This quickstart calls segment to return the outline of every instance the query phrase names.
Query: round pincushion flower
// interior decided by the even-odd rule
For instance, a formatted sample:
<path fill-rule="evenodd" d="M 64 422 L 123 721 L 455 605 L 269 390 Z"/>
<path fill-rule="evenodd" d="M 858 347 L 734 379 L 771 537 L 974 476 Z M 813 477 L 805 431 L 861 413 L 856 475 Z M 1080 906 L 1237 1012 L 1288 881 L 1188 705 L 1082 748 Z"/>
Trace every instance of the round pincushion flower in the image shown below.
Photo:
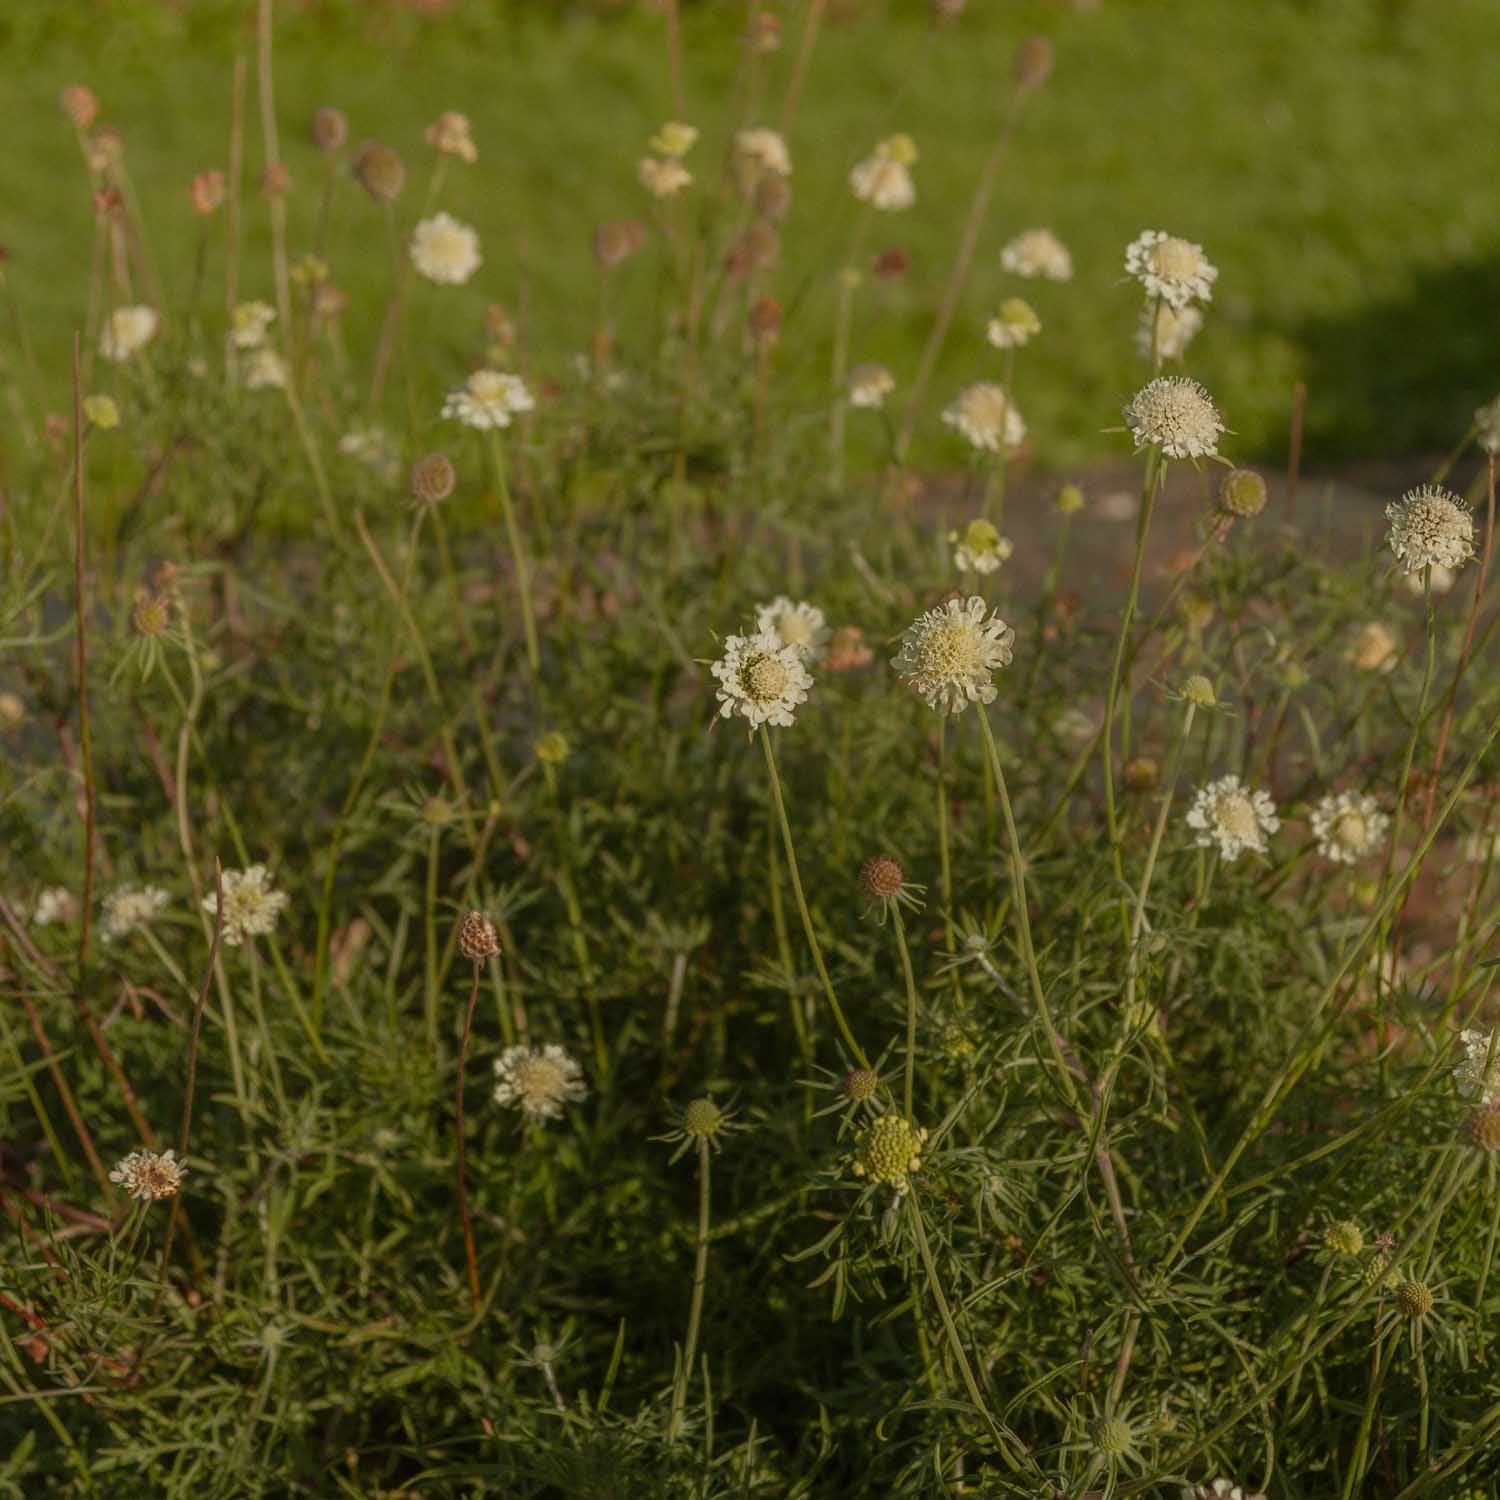
<path fill-rule="evenodd" d="M 129 1196 L 140 1199 L 157 1201 L 174 1196 L 180 1191 L 183 1177 L 188 1169 L 185 1162 L 176 1160 L 174 1149 L 159 1154 L 149 1150 L 129 1153 L 109 1174 L 109 1179 L 121 1185 Z"/>
<path fill-rule="evenodd" d="M 850 173 L 850 187 L 856 199 L 884 212 L 903 211 L 913 206 L 916 196 L 909 166 L 916 160 L 916 149 L 909 136 L 897 135 L 882 142 L 871 155 L 858 163 Z"/>
<path fill-rule="evenodd" d="M 1000 258 L 1003 270 L 1027 279 L 1040 278 L 1056 282 L 1067 282 L 1073 277 L 1073 262 L 1068 250 L 1049 228 L 1035 228 L 1022 232 L 1003 247 Z"/>
<path fill-rule="evenodd" d="M 105 359 L 118 363 L 130 359 L 155 337 L 159 324 L 158 313 L 148 305 L 134 305 L 117 308 L 108 316 L 101 331 L 99 346 L 100 352 Z"/>
<path fill-rule="evenodd" d="M 850 405 L 857 408 L 876 409 L 882 407 L 886 398 L 895 388 L 895 381 L 890 371 L 883 365 L 871 363 L 857 365 L 848 378 L 848 396 Z"/>
<path fill-rule="evenodd" d="M 1351 1256 L 1358 1256 L 1364 1248 L 1364 1235 L 1359 1225 L 1350 1219 L 1330 1223 L 1324 1232 L 1323 1239 L 1324 1246 L 1335 1254 Z"/>
<path fill-rule="evenodd" d="M 747 720 L 751 731 L 763 724 L 791 726 L 797 706 L 806 701 L 813 680 L 803 664 L 801 651 L 795 646 L 785 644 L 773 630 L 762 629 L 748 636 L 731 635 L 724 643 L 724 654 L 710 669 L 719 684 L 716 690 L 721 718 L 739 714 Z"/>
<path fill-rule="evenodd" d="M 805 663 L 818 658 L 827 646 L 830 634 L 823 612 L 815 606 L 804 601 L 794 601 L 786 596 L 778 596 L 769 603 L 756 606 L 756 631 L 773 633 L 782 645 L 795 648 Z"/>
<path fill-rule="evenodd" d="M 1474 524 L 1472 514 L 1459 497 L 1442 487 L 1423 484 L 1386 506 L 1386 515 L 1391 524 L 1387 544 L 1408 575 L 1430 566 L 1441 566 L 1456 570 L 1474 555 Z"/>
<path fill-rule="evenodd" d="M 1396 1304 L 1402 1314 L 1411 1319 L 1420 1319 L 1432 1311 L 1434 1304 L 1434 1297 L 1430 1288 L 1425 1284 L 1416 1280 L 1406 1280 L 1401 1283 L 1396 1292 Z"/>
<path fill-rule="evenodd" d="M 588 1093 L 579 1064 L 562 1046 L 551 1044 L 541 1048 L 519 1045 L 507 1047 L 493 1063 L 497 1081 L 493 1096 L 497 1104 L 517 1107 L 526 1119 L 538 1123 L 561 1117 L 564 1105 L 581 1101 Z"/>
<path fill-rule="evenodd" d="M 959 432 L 972 446 L 981 451 L 994 452 L 1019 447 L 1026 437 L 1026 424 L 1001 385 L 990 382 L 978 382 L 966 387 L 942 413 L 942 421 Z"/>
<path fill-rule="evenodd" d="M 1271 797 L 1261 789 L 1253 791 L 1243 786 L 1238 775 L 1230 774 L 1211 782 L 1198 790 L 1184 821 L 1196 834 L 1194 842 L 1202 848 L 1217 845 L 1222 859 L 1232 864 L 1245 849 L 1264 854 L 1267 848 L 1266 837 L 1279 829 L 1279 821 Z"/>
<path fill-rule="evenodd" d="M 525 384 L 519 377 L 505 372 L 483 369 L 471 374 L 463 387 L 448 394 L 442 409 L 443 418 L 455 418 L 478 431 L 510 427 L 514 414 L 534 409 L 534 400 Z"/>
<path fill-rule="evenodd" d="M 413 464 L 409 478 L 410 491 L 413 504 L 418 507 L 436 505 L 451 496 L 456 483 L 456 471 L 450 459 L 442 452 L 432 452 L 421 457 Z"/>
<path fill-rule="evenodd" d="M 1212 457 L 1217 453 L 1217 440 L 1225 429 L 1221 416 L 1205 389 L 1191 378 L 1157 377 L 1144 386 L 1124 409 L 1125 420 L 1138 449 L 1154 446 L 1160 448 L 1165 457 L 1180 458 Z"/>
<path fill-rule="evenodd" d="M 986 333 L 987 341 L 994 347 L 1001 349 L 1021 348 L 1042 330 L 1042 324 L 1034 309 L 1022 298 L 1009 298 L 1002 303 L 995 317 L 988 322 Z"/>
<path fill-rule="evenodd" d="M 1160 231 L 1147 230 L 1127 247 L 1125 265 L 1127 273 L 1141 283 L 1148 293 L 1180 311 L 1194 301 L 1205 302 L 1211 300 L 1212 286 L 1218 275 L 1217 269 L 1207 259 L 1200 245 Z"/>
<path fill-rule="evenodd" d="M 973 702 L 990 703 L 996 696 L 992 673 L 1012 663 L 1015 632 L 998 616 L 989 616 L 985 599 L 976 595 L 966 600 L 951 599 L 942 607 L 924 612 L 904 633 L 900 650 L 891 663 L 901 677 L 935 711 L 957 714 Z"/>
<path fill-rule="evenodd" d="M 461 285 L 467 282 L 482 263 L 477 232 L 445 212 L 418 222 L 412 232 L 410 250 L 411 262 L 420 275 L 438 284 Z"/>
<path fill-rule="evenodd" d="M 971 571 L 981 574 L 991 574 L 1013 555 L 1014 545 L 1010 539 L 1001 535 L 992 523 L 981 517 L 970 522 L 962 532 L 956 530 L 949 533 L 948 540 L 954 548 L 954 564 L 961 571 Z"/>
<path fill-rule="evenodd" d="M 1390 821 L 1371 795 L 1346 791 L 1325 796 L 1314 808 L 1311 817 L 1311 827 L 1320 855 L 1337 863 L 1353 864 L 1377 852 Z"/>
<path fill-rule="evenodd" d="M 693 176 L 680 161 L 673 157 L 660 158 L 648 156 L 640 160 L 637 170 L 638 180 L 655 198 L 664 199 L 673 197 L 692 183 Z"/>
<path fill-rule="evenodd" d="M 1226 514 L 1242 518 L 1253 518 L 1264 509 L 1267 499 L 1267 488 L 1264 478 L 1254 469 L 1238 468 L 1229 471 L 1222 480 L 1218 497 L 1220 507 Z"/>
<path fill-rule="evenodd" d="M 899 1197 L 909 1189 L 909 1175 L 921 1167 L 921 1152 L 928 1135 L 927 1129 L 915 1127 L 900 1114 L 890 1113 L 877 1118 L 859 1132 L 850 1169 L 855 1176 L 866 1179 L 871 1186 L 891 1185 Z"/>
<path fill-rule="evenodd" d="M 270 873 L 264 864 L 256 864 L 243 871 L 224 871 L 222 876 L 223 898 L 223 942 L 229 946 L 240 946 L 247 937 L 266 935 L 273 931 L 280 912 L 289 902 L 289 895 L 272 889 Z M 209 890 L 203 898 L 202 907 L 212 915 L 216 910 L 215 893 Z"/>

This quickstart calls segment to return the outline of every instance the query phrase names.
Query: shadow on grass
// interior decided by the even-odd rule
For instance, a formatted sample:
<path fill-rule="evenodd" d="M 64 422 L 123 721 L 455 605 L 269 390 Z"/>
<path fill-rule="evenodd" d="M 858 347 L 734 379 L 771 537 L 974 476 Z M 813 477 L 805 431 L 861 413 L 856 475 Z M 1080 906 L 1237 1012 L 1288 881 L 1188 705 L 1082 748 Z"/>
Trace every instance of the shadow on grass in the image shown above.
<path fill-rule="evenodd" d="M 1403 296 L 1366 304 L 1353 314 L 1307 321 L 1289 331 L 1305 352 L 1308 390 L 1306 437 L 1308 462 L 1314 464 L 1452 449 L 1464 435 L 1475 408 L 1500 392 L 1500 349 L 1494 333 L 1500 325 L 1500 251 L 1500 247 L 1483 257 L 1418 273 Z"/>

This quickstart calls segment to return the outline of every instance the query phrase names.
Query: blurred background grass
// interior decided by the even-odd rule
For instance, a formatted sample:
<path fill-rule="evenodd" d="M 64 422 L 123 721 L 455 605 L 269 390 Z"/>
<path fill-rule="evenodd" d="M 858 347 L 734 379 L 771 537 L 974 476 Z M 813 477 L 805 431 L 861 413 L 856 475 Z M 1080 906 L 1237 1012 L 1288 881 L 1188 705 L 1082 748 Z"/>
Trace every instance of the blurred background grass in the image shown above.
<path fill-rule="evenodd" d="M 1221 271 L 1209 320 L 1187 363 L 1224 406 L 1241 457 L 1281 458 L 1293 382 L 1308 381 L 1310 464 L 1447 449 L 1462 436 L 1474 407 L 1500 390 L 1500 194 L 1493 189 L 1493 143 L 1500 138 L 1500 94 L 1486 78 L 1500 19 L 1497 0 L 1094 0 L 973 0 L 955 24 L 938 25 L 923 0 L 834 0 L 792 133 L 794 203 L 774 288 L 788 309 L 780 366 L 804 400 L 821 399 L 832 311 L 832 282 L 854 222 L 847 170 L 883 134 L 906 129 L 919 143 L 917 210 L 877 220 L 869 248 L 903 247 L 913 263 L 905 282 L 871 285 L 857 303 L 853 359 L 884 359 L 905 380 L 914 369 L 980 166 L 1003 116 L 1016 39 L 1038 29 L 1055 41 L 1056 74 L 1026 111 L 990 213 L 971 287 L 939 371 L 917 461 L 945 466 L 961 457 L 934 415 L 956 386 L 999 369 L 982 324 L 999 296 L 1025 290 L 1047 327 L 1018 368 L 1018 398 L 1043 461 L 1074 464 L 1120 445 L 1102 434 L 1141 379 L 1132 339 L 1139 299 L 1120 279 L 1124 245 L 1148 226 L 1200 240 Z M 648 134 L 671 113 L 662 15 L 652 7 L 480 0 L 281 0 L 276 9 L 276 86 L 284 156 L 293 174 L 292 253 L 309 247 L 322 165 L 306 126 L 317 105 L 346 109 L 354 140 L 376 135 L 407 155 L 412 184 L 402 208 L 414 214 L 429 159 L 421 130 L 445 108 L 470 115 L 481 161 L 450 171 L 444 204 L 481 230 L 487 263 L 466 288 L 417 287 L 412 320 L 430 401 L 465 368 L 489 301 L 520 311 L 530 345 L 556 370 L 587 345 L 597 300 L 588 236 L 599 220 L 649 213 L 634 170 Z M 265 206 L 254 194 L 262 159 L 254 108 L 252 0 L 17 0 L 0 13 L 0 55 L 11 101 L 7 147 L 0 155 L 0 245 L 61 408 L 67 337 L 84 312 L 92 233 L 87 181 L 55 98 L 65 82 L 87 82 L 121 131 L 170 297 L 186 299 L 196 232 L 185 189 L 194 171 L 226 165 L 232 56 L 251 57 L 244 297 L 272 296 Z M 685 0 L 687 116 L 704 131 L 691 165 L 706 175 L 722 149 L 744 10 L 728 0 Z M 389 281 L 378 213 L 347 182 L 338 199 L 330 262 L 353 304 L 346 322 L 357 358 L 371 346 Z M 1075 253 L 1073 285 L 1022 284 L 1000 273 L 997 251 L 1015 231 L 1050 224 Z M 650 356 L 659 279 L 646 255 L 625 268 L 618 321 L 622 364 Z M 767 2 L 785 21 L 761 119 L 774 124 L 800 32 L 803 4 Z"/>

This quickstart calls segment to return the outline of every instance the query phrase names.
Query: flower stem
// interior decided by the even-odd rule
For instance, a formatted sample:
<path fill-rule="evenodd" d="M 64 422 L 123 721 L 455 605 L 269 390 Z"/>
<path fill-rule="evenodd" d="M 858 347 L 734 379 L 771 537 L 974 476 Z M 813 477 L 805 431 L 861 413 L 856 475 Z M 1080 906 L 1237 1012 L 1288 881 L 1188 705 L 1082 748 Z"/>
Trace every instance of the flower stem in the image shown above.
<path fill-rule="evenodd" d="M 466 1009 L 458 1056 L 455 1103 L 458 1205 L 465 1248 L 466 1263 L 473 1309 L 476 1317 L 480 1309 L 481 1291 L 475 1244 L 467 1198 L 464 1120 L 464 1069 L 479 988 L 481 965 L 474 963 L 471 990 Z"/>
<path fill-rule="evenodd" d="M 699 1204 L 694 1275 L 688 1323 L 681 1366 L 675 1386 L 667 1437 L 669 1442 L 675 1441 L 681 1430 L 688 1390 L 696 1357 L 707 1276 L 710 1209 L 710 1147 L 707 1137 L 699 1137 L 698 1145 Z"/>
<path fill-rule="evenodd" d="M 518 529 L 499 436 L 492 430 L 490 436 L 490 446 L 503 518 L 516 575 L 518 591 L 522 608 L 527 657 L 534 683 L 540 683 L 540 659 L 537 633 L 530 590 L 529 565 Z"/>
<path fill-rule="evenodd" d="M 892 901 L 890 905 L 902 964 L 907 1002 L 906 1049 L 904 1079 L 904 1112 L 908 1121 L 913 1119 L 914 1077 L 916 1050 L 917 994 L 903 919 L 899 903 Z"/>

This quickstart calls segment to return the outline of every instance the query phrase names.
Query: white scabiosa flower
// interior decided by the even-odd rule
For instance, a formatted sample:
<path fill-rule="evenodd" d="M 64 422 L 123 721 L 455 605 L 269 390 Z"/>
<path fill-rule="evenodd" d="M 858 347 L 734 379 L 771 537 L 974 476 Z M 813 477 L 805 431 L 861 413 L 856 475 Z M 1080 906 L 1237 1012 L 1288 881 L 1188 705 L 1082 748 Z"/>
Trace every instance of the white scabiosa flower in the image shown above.
<path fill-rule="evenodd" d="M 1455 1083 L 1462 1097 L 1484 1104 L 1500 1096 L 1500 1039 L 1487 1032 L 1467 1029 L 1462 1031 L 1459 1038 L 1461 1054 L 1453 1069 Z"/>
<path fill-rule="evenodd" d="M 263 301 L 252 301 L 236 305 L 232 312 L 230 336 L 234 347 L 241 350 L 256 349 L 264 342 L 269 325 L 275 320 L 276 310 L 269 304 Z"/>
<path fill-rule="evenodd" d="M 1387 540 L 1393 553 L 1408 575 L 1430 566 L 1441 566 L 1456 570 L 1474 555 L 1474 526 L 1472 514 L 1457 495 L 1439 486 L 1423 484 L 1386 506 L 1386 517 L 1391 522 Z"/>
<path fill-rule="evenodd" d="M 792 600 L 785 596 L 778 596 L 769 603 L 756 606 L 756 627 L 759 632 L 771 632 L 782 645 L 795 648 L 805 663 L 818 658 L 826 647 L 830 634 L 823 612 L 811 603 Z"/>
<path fill-rule="evenodd" d="M 1015 448 L 1025 441 L 1027 428 L 1024 421 L 1000 384 L 979 381 L 964 388 L 942 414 L 943 422 L 956 430 L 976 449 L 992 452 Z"/>
<path fill-rule="evenodd" d="M 71 892 L 65 887 L 43 888 L 38 894 L 32 916 L 32 925 L 45 926 L 64 923 L 72 920 L 76 909 Z"/>
<path fill-rule="evenodd" d="M 987 341 L 994 347 L 1008 350 L 1022 347 L 1041 331 L 1042 324 L 1034 309 L 1023 298 L 1009 298 L 1002 303 L 996 315 L 988 323 L 986 333 Z"/>
<path fill-rule="evenodd" d="M 264 864 L 256 864 L 243 871 L 224 871 L 222 877 L 224 915 L 222 941 L 229 946 L 240 946 L 247 937 L 267 935 L 273 931 L 281 911 L 289 902 L 289 895 L 272 889 L 270 873 Z M 212 915 L 216 909 L 215 894 L 210 890 L 202 900 L 202 908 Z"/>
<path fill-rule="evenodd" d="M 749 636 L 730 635 L 724 642 L 724 654 L 710 669 L 719 684 L 716 690 L 720 716 L 726 718 L 739 714 L 747 720 L 752 732 L 763 723 L 786 727 L 792 725 L 796 708 L 806 700 L 812 681 L 797 647 L 785 644 L 773 630 L 761 629 Z"/>
<path fill-rule="evenodd" d="M 1073 279 L 1073 263 L 1069 251 L 1049 228 L 1034 228 L 1022 232 L 1003 247 L 1000 258 L 1003 270 L 1028 279 L 1039 278 L 1061 283 Z"/>
<path fill-rule="evenodd" d="M 667 199 L 675 196 L 692 183 L 693 176 L 680 161 L 672 157 L 659 158 L 648 156 L 641 159 L 637 169 L 638 181 L 657 199 Z"/>
<path fill-rule="evenodd" d="M 1500 454 L 1500 395 L 1493 400 L 1477 409 L 1474 414 L 1477 442 L 1481 449 L 1490 454 Z"/>
<path fill-rule="evenodd" d="M 168 893 L 160 888 L 149 886 L 145 887 L 125 887 L 111 893 L 102 903 L 101 930 L 105 942 L 115 941 L 150 923 L 171 902 Z"/>
<path fill-rule="evenodd" d="M 783 136 L 776 131 L 766 128 L 751 128 L 739 131 L 735 138 L 735 157 L 742 179 L 752 184 L 768 172 L 783 176 L 791 175 L 792 167 L 789 152 Z"/>
<path fill-rule="evenodd" d="M 848 398 L 851 406 L 858 408 L 875 409 L 882 407 L 886 399 L 895 389 L 895 378 L 885 366 L 875 363 L 864 363 L 855 367 L 848 378 Z"/>
<path fill-rule="evenodd" d="M 174 1149 L 159 1154 L 151 1150 L 132 1152 L 122 1159 L 108 1175 L 110 1180 L 121 1185 L 129 1197 L 154 1201 L 173 1197 L 180 1191 L 183 1177 L 188 1169 L 185 1162 L 176 1160 Z"/>
<path fill-rule="evenodd" d="M 252 390 L 283 389 L 287 386 L 288 374 L 285 362 L 277 352 L 269 348 L 252 349 L 245 360 L 243 368 L 246 387 Z"/>
<path fill-rule="evenodd" d="M 1203 325 L 1203 314 L 1193 305 L 1178 309 L 1164 300 L 1159 302 L 1148 301 L 1141 311 L 1136 334 L 1136 347 L 1141 358 L 1149 360 L 1155 355 L 1162 360 L 1177 360 L 1182 358 L 1187 348 Z M 1153 345 L 1153 320 L 1155 328 Z"/>
<path fill-rule="evenodd" d="M 910 168 L 917 158 L 916 148 L 910 137 L 903 134 L 882 141 L 872 154 L 858 163 L 850 173 L 850 187 L 856 199 L 884 212 L 905 211 L 913 206 L 916 196 Z"/>
<path fill-rule="evenodd" d="M 1395 669 L 1399 658 L 1399 642 L 1390 629 L 1381 622 L 1373 621 L 1362 625 L 1354 632 L 1343 658 L 1360 671 L 1377 671 L 1387 674 Z"/>
<path fill-rule="evenodd" d="M 1152 446 L 1159 447 L 1165 456 L 1176 458 L 1198 458 L 1216 455 L 1218 437 L 1226 430 L 1221 417 L 1207 391 L 1195 381 L 1184 377 L 1168 376 L 1155 378 L 1142 388 L 1124 409 L 1125 420 L 1138 449 Z"/>
<path fill-rule="evenodd" d="M 117 308 L 107 318 L 101 331 L 99 348 L 103 357 L 113 362 L 122 362 L 131 358 L 155 337 L 159 326 L 158 314 L 150 306 L 137 305 Z"/>
<path fill-rule="evenodd" d="M 1181 310 L 1194 301 L 1205 302 L 1211 300 L 1212 286 L 1218 275 L 1217 269 L 1207 259 L 1200 245 L 1159 231 L 1147 230 L 1127 247 L 1125 265 L 1127 273 L 1139 281 L 1151 297 L 1159 297 L 1174 309 Z"/>
<path fill-rule="evenodd" d="M 1217 847 L 1225 863 L 1233 863 L 1245 849 L 1264 854 L 1267 849 L 1266 837 L 1280 828 L 1274 805 L 1267 792 L 1245 788 L 1237 775 L 1229 774 L 1199 789 L 1186 816 L 1186 823 L 1196 833 L 1195 842 L 1200 847 Z"/>
<path fill-rule="evenodd" d="M 419 274 L 438 284 L 461 285 L 467 282 L 482 263 L 477 231 L 444 212 L 440 212 L 432 217 L 419 221 L 411 232 L 410 260 Z"/>
<path fill-rule="evenodd" d="M 507 1047 L 493 1063 L 497 1081 L 493 1097 L 501 1106 L 518 1108 L 527 1120 L 538 1123 L 560 1118 L 565 1105 L 582 1101 L 588 1093 L 579 1064 L 565 1048 L 554 1043 L 541 1048 L 519 1045 Z"/>
<path fill-rule="evenodd" d="M 1324 796 L 1311 813 L 1311 828 L 1320 855 L 1337 863 L 1353 864 L 1377 852 L 1390 821 L 1372 796 L 1350 791 Z"/>
<path fill-rule="evenodd" d="M 524 382 L 518 377 L 508 373 L 485 369 L 472 373 L 464 386 L 448 395 L 441 410 L 443 418 L 455 418 L 474 429 L 483 430 L 509 427 L 515 414 L 533 409 L 535 403 Z"/>
<path fill-rule="evenodd" d="M 949 531 L 948 539 L 953 548 L 954 565 L 961 571 L 988 574 L 995 572 L 1012 555 L 1014 548 L 1011 540 L 1001 535 L 993 524 L 981 517 L 972 521 L 961 531 Z"/>
<path fill-rule="evenodd" d="M 997 696 L 992 673 L 1012 663 L 1015 632 L 998 615 L 989 616 L 985 600 L 977 595 L 964 600 L 952 599 L 939 608 L 927 611 L 907 628 L 892 665 L 901 677 L 933 710 L 955 715 L 974 702 L 988 704 Z"/>

